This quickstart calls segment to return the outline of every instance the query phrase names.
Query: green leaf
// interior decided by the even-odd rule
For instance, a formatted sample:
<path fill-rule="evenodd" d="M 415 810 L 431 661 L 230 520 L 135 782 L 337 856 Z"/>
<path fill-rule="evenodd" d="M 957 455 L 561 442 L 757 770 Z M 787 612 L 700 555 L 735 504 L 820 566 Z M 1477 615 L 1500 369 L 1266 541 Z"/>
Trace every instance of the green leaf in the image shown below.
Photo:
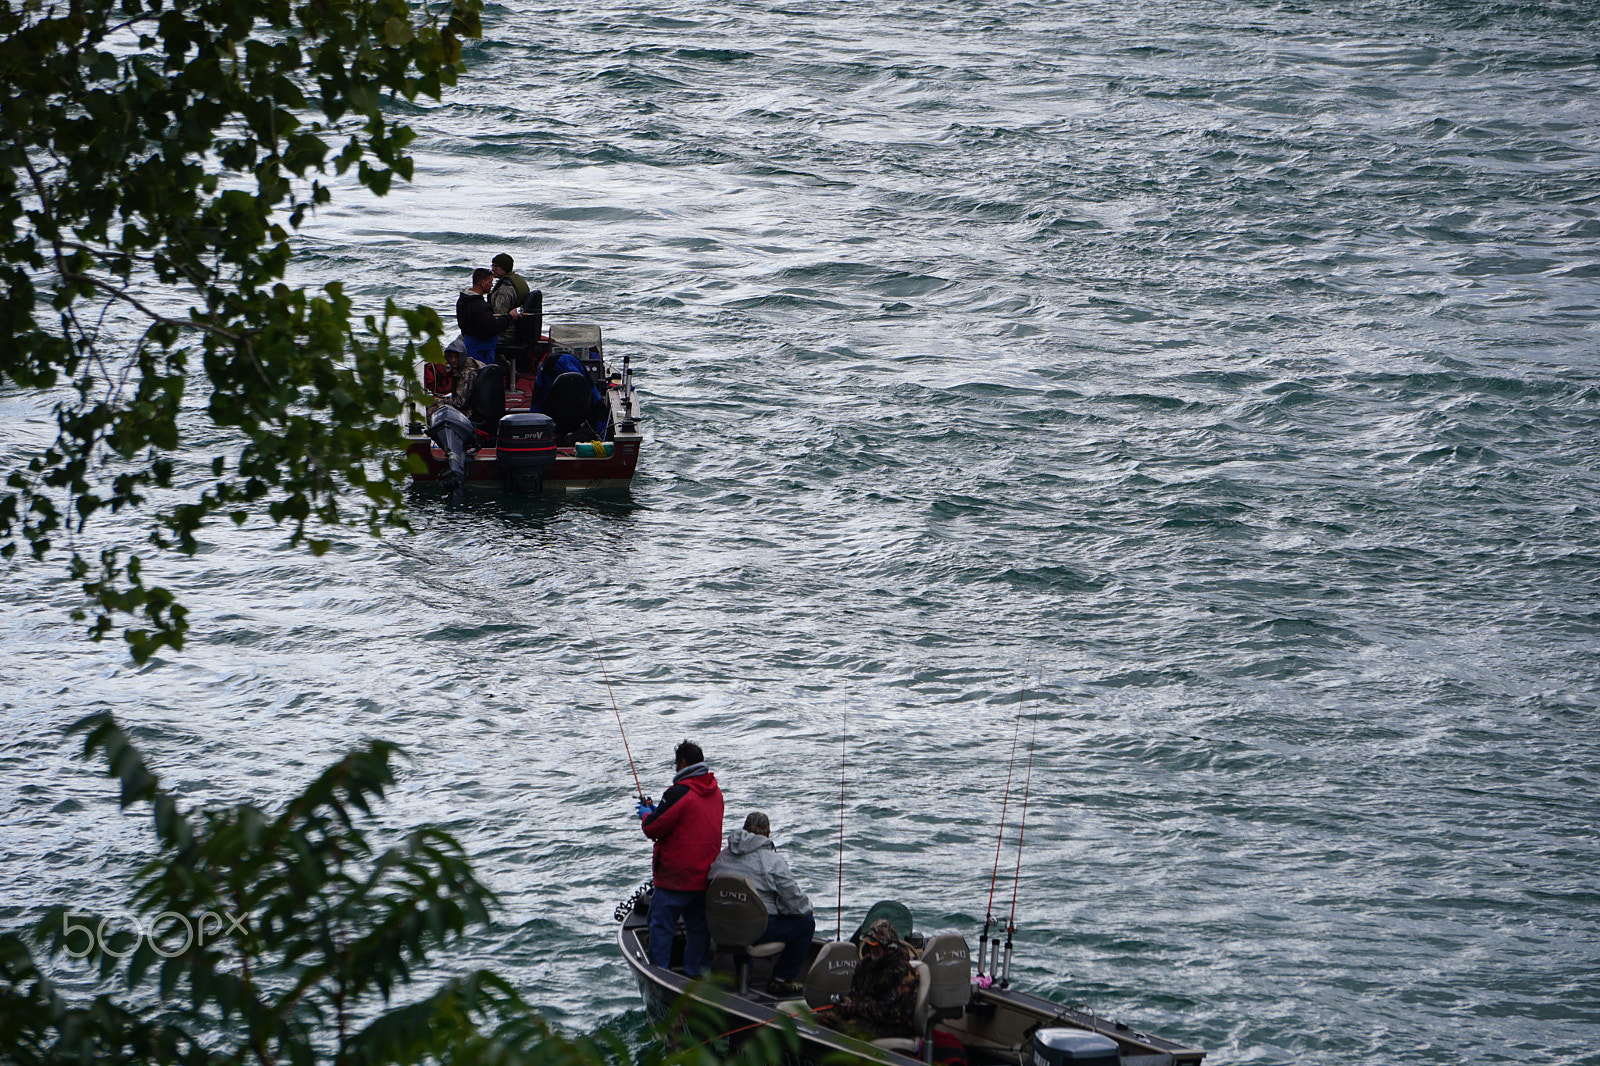
<path fill-rule="evenodd" d="M 415 32 L 410 22 L 398 17 L 391 17 L 384 23 L 384 39 L 390 46 L 399 47 L 415 39 Z"/>

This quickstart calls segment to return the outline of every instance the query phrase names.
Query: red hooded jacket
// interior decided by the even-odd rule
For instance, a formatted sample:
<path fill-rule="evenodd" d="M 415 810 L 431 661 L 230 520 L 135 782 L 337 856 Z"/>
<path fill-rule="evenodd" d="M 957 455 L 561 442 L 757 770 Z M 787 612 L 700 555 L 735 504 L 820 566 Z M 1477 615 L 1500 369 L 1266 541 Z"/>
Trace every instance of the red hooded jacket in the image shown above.
<path fill-rule="evenodd" d="M 655 841 L 651 877 L 656 887 L 672 891 L 703 891 L 707 888 L 709 867 L 721 850 L 724 801 L 715 777 L 702 762 L 682 771 L 664 795 L 654 813 L 642 817 L 641 827 L 645 835 Z"/>

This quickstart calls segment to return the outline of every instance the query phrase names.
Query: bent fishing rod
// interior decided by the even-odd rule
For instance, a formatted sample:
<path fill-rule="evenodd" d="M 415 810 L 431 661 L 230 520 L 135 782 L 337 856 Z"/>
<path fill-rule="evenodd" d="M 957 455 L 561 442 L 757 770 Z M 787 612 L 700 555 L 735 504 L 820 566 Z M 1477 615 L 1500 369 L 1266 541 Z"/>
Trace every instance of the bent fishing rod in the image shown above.
<path fill-rule="evenodd" d="M 608 694 L 622 739 L 625 751 L 636 786 L 636 792 L 641 806 L 647 803 L 627 739 L 620 713 L 603 659 L 591 624 L 586 616 L 585 621 Z"/>

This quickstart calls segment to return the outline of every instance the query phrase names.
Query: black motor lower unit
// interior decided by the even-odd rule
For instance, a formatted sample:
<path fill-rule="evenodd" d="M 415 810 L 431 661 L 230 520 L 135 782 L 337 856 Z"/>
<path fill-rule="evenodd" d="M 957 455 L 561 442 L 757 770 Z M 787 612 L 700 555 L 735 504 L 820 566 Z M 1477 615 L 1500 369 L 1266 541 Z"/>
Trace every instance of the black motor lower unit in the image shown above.
<path fill-rule="evenodd" d="M 554 463 L 556 456 L 556 429 L 552 418 L 540 413 L 516 412 L 503 416 L 498 424 L 496 445 L 498 459 L 506 488 L 531 493 L 542 492 L 543 473 Z"/>

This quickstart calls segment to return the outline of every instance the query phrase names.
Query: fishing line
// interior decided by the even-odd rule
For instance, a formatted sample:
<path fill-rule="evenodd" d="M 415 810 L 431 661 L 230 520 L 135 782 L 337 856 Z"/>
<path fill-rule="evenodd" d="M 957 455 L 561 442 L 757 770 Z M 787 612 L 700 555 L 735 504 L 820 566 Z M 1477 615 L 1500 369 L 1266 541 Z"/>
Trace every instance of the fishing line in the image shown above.
<path fill-rule="evenodd" d="M 636 785 L 636 791 L 641 803 L 644 803 L 644 795 L 638 774 L 628 744 L 626 734 L 617 704 L 592 626 L 586 615 L 585 621 L 606 688 L 610 697 L 619 730 L 621 734 L 625 750 Z"/>

